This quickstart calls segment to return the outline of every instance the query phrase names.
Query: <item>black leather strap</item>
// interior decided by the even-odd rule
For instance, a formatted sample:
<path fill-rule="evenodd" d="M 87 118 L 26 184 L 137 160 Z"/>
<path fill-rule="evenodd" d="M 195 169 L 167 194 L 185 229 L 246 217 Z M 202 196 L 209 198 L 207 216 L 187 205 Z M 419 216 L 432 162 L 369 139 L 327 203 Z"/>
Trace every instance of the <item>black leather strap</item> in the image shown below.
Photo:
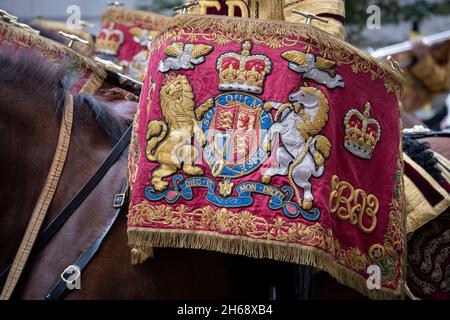
<path fill-rule="evenodd" d="M 44 247 L 84 201 L 89 195 L 125 150 L 129 143 L 131 138 L 132 126 L 129 127 L 104 161 L 86 183 L 69 203 L 54 219 L 39 235 L 32 250 L 32 255 L 38 252 Z M 3 287 L 8 275 L 11 265 L 10 265 L 0 272 L 0 287 Z"/>
<path fill-rule="evenodd" d="M 113 216 L 98 238 L 85 250 L 73 264 L 79 268 L 81 273 L 94 256 L 100 247 L 104 239 L 108 233 L 115 222 L 120 212 L 125 201 L 125 193 L 127 188 L 126 179 L 124 179 L 121 189 L 121 193 L 117 194 L 115 197 L 114 203 L 115 211 Z M 45 297 L 45 300 L 57 300 L 59 299 L 69 292 L 66 282 L 59 278 L 55 285 Z"/>
<path fill-rule="evenodd" d="M 434 137 L 445 137 L 450 138 L 450 130 L 448 131 L 429 131 L 413 133 L 404 133 L 404 136 L 406 136 L 412 139 L 418 139 Z"/>

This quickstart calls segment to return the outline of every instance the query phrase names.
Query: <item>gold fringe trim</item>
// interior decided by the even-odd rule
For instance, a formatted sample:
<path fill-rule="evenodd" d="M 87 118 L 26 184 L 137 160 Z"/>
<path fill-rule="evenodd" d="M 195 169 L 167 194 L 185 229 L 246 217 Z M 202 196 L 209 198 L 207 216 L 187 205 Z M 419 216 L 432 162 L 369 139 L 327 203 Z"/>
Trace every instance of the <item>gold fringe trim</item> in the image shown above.
<path fill-rule="evenodd" d="M 89 58 L 83 56 L 77 52 L 57 42 L 32 33 L 2 21 L 0 21 L 0 38 L 5 42 L 15 45 L 19 45 L 23 47 L 31 47 L 41 53 L 46 57 L 53 61 L 66 57 L 71 61 L 79 64 L 84 69 L 90 69 L 92 73 L 89 80 L 84 85 L 81 92 L 90 93 L 95 93 L 100 87 L 107 75 L 105 70 Z"/>
<path fill-rule="evenodd" d="M 332 276 L 340 283 L 350 287 L 362 294 L 372 299 L 396 299 L 403 298 L 403 289 L 394 290 L 383 288 L 379 290 L 371 290 L 367 288 L 366 279 L 362 276 L 336 263 L 331 255 L 315 248 L 294 244 L 279 243 L 272 241 L 255 240 L 227 235 L 220 235 L 216 233 L 205 231 L 176 230 L 162 229 L 128 228 L 128 245 L 132 248 L 132 252 L 149 252 L 150 248 L 157 247 L 165 248 L 170 247 L 208 250 L 221 252 L 227 254 L 233 254 L 242 255 L 254 258 L 266 258 L 286 262 L 301 264 L 319 268 L 327 272 Z"/>
<path fill-rule="evenodd" d="M 373 71 L 371 74 L 372 78 L 377 72 L 382 79 L 387 78 L 388 82 L 392 83 L 398 93 L 401 94 L 404 82 L 402 74 L 397 70 L 388 64 L 382 63 L 368 54 L 338 38 L 331 36 L 330 34 L 311 25 L 281 21 L 222 16 L 189 14 L 187 15 L 179 14 L 173 18 L 166 31 L 170 34 L 171 29 L 175 29 L 184 28 L 188 30 L 192 30 L 193 38 L 199 36 L 194 29 L 204 30 L 209 29 L 220 33 L 221 38 L 226 37 L 226 34 L 233 35 L 237 38 L 244 39 L 252 39 L 258 43 L 270 45 L 261 40 L 270 37 L 278 37 L 282 39 L 290 37 L 296 38 L 286 42 L 292 42 L 299 43 L 304 42 L 297 38 L 311 39 L 318 47 L 332 48 L 338 56 L 344 56 L 351 54 L 363 60 L 362 63 L 369 63 L 370 67 Z M 162 33 L 154 41 L 155 44 L 164 42 L 167 35 Z M 287 46 L 283 41 L 279 47 Z"/>
<path fill-rule="evenodd" d="M 128 27 L 139 25 L 140 23 L 141 27 L 150 31 L 153 30 L 161 31 L 165 29 L 169 24 L 173 18 L 163 15 L 157 14 L 152 12 L 148 12 L 137 10 L 124 9 L 118 8 L 110 8 L 104 12 L 101 16 L 101 21 L 102 23 L 106 21 L 115 23 L 122 24 Z"/>

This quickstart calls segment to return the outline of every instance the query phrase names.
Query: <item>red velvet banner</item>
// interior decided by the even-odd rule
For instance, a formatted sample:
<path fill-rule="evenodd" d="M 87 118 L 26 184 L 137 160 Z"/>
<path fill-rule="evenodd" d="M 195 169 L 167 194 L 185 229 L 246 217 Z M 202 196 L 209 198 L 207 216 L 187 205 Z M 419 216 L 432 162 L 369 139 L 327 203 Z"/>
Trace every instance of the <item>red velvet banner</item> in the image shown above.
<path fill-rule="evenodd" d="M 154 40 L 134 128 L 130 153 L 129 177 L 132 190 L 128 226 L 129 241 L 134 262 L 141 262 L 151 255 L 151 247 L 197 248 L 311 265 L 327 271 L 339 281 L 373 298 L 391 298 L 401 296 L 405 277 L 405 247 L 404 232 L 401 135 L 397 94 L 402 82 L 394 69 L 380 64 L 355 48 L 309 25 L 213 16 L 186 15 L 176 17 L 171 27 Z"/>
<path fill-rule="evenodd" d="M 171 18 L 161 15 L 149 12 L 117 8 L 111 8 L 104 12 L 101 19 L 102 23 L 101 29 L 96 39 L 95 50 L 95 55 L 114 62 L 118 64 L 124 68 L 124 73 L 139 81 L 143 81 L 146 66 L 148 57 L 148 38 L 156 35 L 167 26 Z"/>

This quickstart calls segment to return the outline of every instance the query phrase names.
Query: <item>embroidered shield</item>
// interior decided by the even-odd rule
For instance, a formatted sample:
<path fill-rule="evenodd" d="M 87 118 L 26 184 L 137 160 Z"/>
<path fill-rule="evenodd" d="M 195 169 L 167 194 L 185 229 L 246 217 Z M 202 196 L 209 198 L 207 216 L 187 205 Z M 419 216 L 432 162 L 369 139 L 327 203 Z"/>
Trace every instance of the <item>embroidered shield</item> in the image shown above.
<path fill-rule="evenodd" d="M 263 134 L 268 130 L 272 123 L 271 117 L 267 112 L 262 109 L 263 104 L 260 99 L 251 95 L 243 93 L 229 93 L 220 95 L 215 98 L 215 105 L 205 116 L 202 128 L 206 135 L 208 143 L 205 148 L 204 157 L 211 169 L 213 176 L 235 178 L 248 174 L 260 167 L 267 155 L 261 148 L 263 141 Z"/>

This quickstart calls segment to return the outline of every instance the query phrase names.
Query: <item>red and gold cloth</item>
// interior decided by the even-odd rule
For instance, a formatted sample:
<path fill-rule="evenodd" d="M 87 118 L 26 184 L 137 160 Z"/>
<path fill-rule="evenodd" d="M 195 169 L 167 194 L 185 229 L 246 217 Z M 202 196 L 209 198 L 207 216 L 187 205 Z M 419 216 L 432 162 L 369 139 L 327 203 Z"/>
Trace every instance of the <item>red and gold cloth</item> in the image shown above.
<path fill-rule="evenodd" d="M 401 137 L 397 92 L 401 91 L 401 77 L 392 69 L 377 62 L 355 48 L 310 25 L 214 16 L 181 15 L 175 17 L 172 25 L 154 40 L 133 132 L 129 162 L 129 181 L 132 189 L 128 225 L 128 235 L 134 263 L 142 262 L 151 255 L 152 247 L 196 248 L 311 265 L 327 271 L 339 281 L 372 298 L 392 298 L 402 296 L 405 274 L 405 253 Z M 381 272 L 380 287 L 367 284 L 373 270 Z"/>
<path fill-rule="evenodd" d="M 64 61 L 72 63 L 79 75 L 78 80 L 73 89 L 73 93 L 81 92 L 91 94 L 95 93 L 101 86 L 106 77 L 106 72 L 90 59 L 81 55 L 72 49 L 54 41 L 35 34 L 16 26 L 0 20 L 0 46 L 12 46 L 18 48 L 22 47 L 31 48 L 36 52 L 40 54 L 47 59 L 56 63 Z"/>
<path fill-rule="evenodd" d="M 95 48 L 95 55 L 105 59 L 110 60 L 124 67 L 125 73 L 139 81 L 143 81 L 148 55 L 148 48 L 147 48 L 149 36 L 153 37 L 161 31 L 165 29 L 172 18 L 166 16 L 150 12 L 118 8 L 110 8 L 103 13 L 101 17 L 101 29 L 96 39 Z"/>

